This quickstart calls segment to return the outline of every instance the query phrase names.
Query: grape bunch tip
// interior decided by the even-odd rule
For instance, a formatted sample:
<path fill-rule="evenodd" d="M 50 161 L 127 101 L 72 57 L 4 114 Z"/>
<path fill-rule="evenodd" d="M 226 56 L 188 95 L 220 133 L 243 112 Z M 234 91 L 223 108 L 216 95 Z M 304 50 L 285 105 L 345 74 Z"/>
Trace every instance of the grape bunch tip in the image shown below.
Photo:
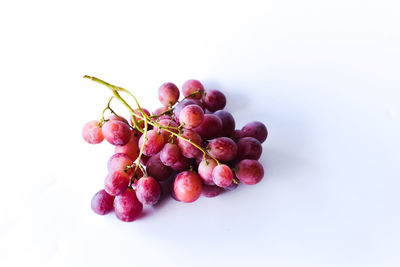
<path fill-rule="evenodd" d="M 90 79 L 109 88 L 112 94 L 99 120 L 92 120 L 83 125 L 82 138 L 89 144 L 99 144 L 105 140 L 116 147 L 107 165 L 108 173 L 104 181 L 104 188 L 94 195 L 91 202 L 91 207 L 94 212 L 101 215 L 107 214 L 113 211 L 119 220 L 130 222 L 140 218 L 144 206 L 156 205 L 164 196 L 170 196 L 178 201 L 188 203 L 196 201 L 200 196 L 214 197 L 225 191 L 232 191 L 240 184 L 253 185 L 259 183 L 264 176 L 264 169 L 258 160 L 262 153 L 262 143 L 267 139 L 268 133 L 266 126 L 260 121 L 249 122 L 240 129 L 236 129 L 235 120 L 231 113 L 225 110 L 226 97 L 220 90 L 206 89 L 200 81 L 192 79 L 185 82 L 180 90 L 175 84 L 169 82 L 162 84 L 158 90 L 158 98 L 162 106 L 151 113 L 140 105 L 135 96 L 126 89 L 108 83 L 95 77 L 85 75 L 84 78 Z M 113 100 L 121 102 L 127 109 L 130 115 L 129 119 L 124 118 L 110 107 Z M 133 109 L 120 94 L 125 93 L 134 100 L 137 107 Z M 183 98 L 179 100 L 182 92 Z"/>

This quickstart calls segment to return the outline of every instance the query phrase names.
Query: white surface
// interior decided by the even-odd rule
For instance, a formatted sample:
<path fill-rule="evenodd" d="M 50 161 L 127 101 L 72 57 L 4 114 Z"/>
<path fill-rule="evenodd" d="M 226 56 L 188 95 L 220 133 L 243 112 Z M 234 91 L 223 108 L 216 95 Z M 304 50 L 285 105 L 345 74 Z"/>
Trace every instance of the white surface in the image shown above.
<path fill-rule="evenodd" d="M 400 266 L 400 216 L 399 212 L 400 134 L 400 7 L 398 1 L 218 1 L 152 1 L 146 5 L 139 1 L 38 1 L 1 1 L 0 6 L 1 41 L 0 46 L 1 102 L 0 266 L 241 266 Z M 227 109 L 236 116 L 238 128 L 251 119 L 266 122 L 270 132 L 261 160 L 267 171 L 264 180 L 256 186 L 241 186 L 236 191 L 211 199 L 201 199 L 191 205 L 168 201 L 135 223 L 122 223 L 112 214 L 103 218 L 90 211 L 90 198 L 101 187 L 106 173 L 106 163 L 112 152 L 110 145 L 89 146 L 80 137 L 82 125 L 90 119 L 98 119 L 109 95 L 107 89 L 81 78 L 85 74 L 93 75 L 133 90 L 144 106 L 152 110 L 158 106 L 157 89 L 162 82 L 171 81 L 179 85 L 189 78 L 199 78 L 206 86 L 224 90 L 228 100 Z"/>

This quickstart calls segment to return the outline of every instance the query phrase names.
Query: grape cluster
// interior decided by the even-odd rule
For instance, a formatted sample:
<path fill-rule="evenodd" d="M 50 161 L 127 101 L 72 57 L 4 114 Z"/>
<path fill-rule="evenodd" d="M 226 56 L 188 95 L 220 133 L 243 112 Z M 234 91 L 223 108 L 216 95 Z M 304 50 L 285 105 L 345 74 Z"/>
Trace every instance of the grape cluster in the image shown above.
<path fill-rule="evenodd" d="M 158 91 L 159 100 L 163 106 L 155 110 L 152 114 L 140 106 L 134 95 L 125 89 L 112 85 L 94 77 L 84 76 L 108 87 L 113 94 L 99 121 L 91 120 L 83 127 L 82 136 L 90 144 L 100 144 L 104 139 L 115 146 L 115 153 L 108 161 L 108 173 L 104 182 L 104 189 L 96 193 L 92 199 L 91 206 L 94 212 L 102 215 L 114 211 L 118 219 L 128 222 L 133 221 L 140 217 L 144 205 L 155 205 L 162 197 L 171 195 L 175 200 L 188 203 L 196 200 L 202 195 L 206 197 L 214 197 L 225 191 L 233 191 L 240 183 L 251 185 L 258 183 L 264 176 L 264 168 L 258 161 L 262 152 L 262 143 L 266 140 L 268 133 L 264 123 L 257 121 L 249 122 L 240 129 L 236 129 L 235 120 L 230 112 L 223 110 L 226 104 L 226 96 L 220 90 L 205 90 L 203 85 L 197 80 L 187 80 L 182 87 L 183 100 L 178 101 L 181 93 L 174 83 L 163 83 Z M 110 106 L 111 99 L 116 99 L 126 106 L 131 115 L 129 121 L 116 113 Z M 126 93 L 135 100 L 138 107 L 134 109 L 122 98 L 121 93 Z M 112 114 L 106 118 L 104 114 L 108 109 Z"/>

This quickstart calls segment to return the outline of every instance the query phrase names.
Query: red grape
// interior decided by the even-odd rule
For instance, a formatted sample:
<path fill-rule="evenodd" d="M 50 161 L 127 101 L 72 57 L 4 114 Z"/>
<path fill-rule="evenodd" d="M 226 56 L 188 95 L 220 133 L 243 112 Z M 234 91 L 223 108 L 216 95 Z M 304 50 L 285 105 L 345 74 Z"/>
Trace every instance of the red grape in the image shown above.
<path fill-rule="evenodd" d="M 119 146 L 127 144 L 129 142 L 131 135 L 131 131 L 129 126 L 125 123 L 119 120 L 110 120 L 106 122 L 105 122 L 103 126 L 102 127 L 102 131 L 105 139 L 110 143 L 114 145 L 119 145 Z"/>
<path fill-rule="evenodd" d="M 204 93 L 204 88 L 202 84 L 197 80 L 191 79 L 192 80 L 188 80 L 183 84 L 182 88 L 182 92 L 185 98 L 186 97 L 198 91 L 200 92 L 190 97 L 191 98 L 197 99 L 201 99 L 202 95 L 203 91 Z"/>
<path fill-rule="evenodd" d="M 214 113 L 214 114 L 220 118 L 222 122 L 222 136 L 226 136 L 228 137 L 232 135 L 235 129 L 235 121 L 231 113 L 228 112 L 224 110 L 219 110 Z"/>
<path fill-rule="evenodd" d="M 257 184 L 262 179 L 264 175 L 264 171 L 263 167 L 257 160 L 245 159 L 243 160 L 242 160 L 236 165 L 235 169 L 235 173 L 237 177 L 242 183 L 250 185 Z"/>
<path fill-rule="evenodd" d="M 202 108 L 197 105 L 189 105 L 185 107 L 184 107 L 180 113 L 179 118 L 180 123 L 184 123 L 185 124 L 185 128 L 190 128 L 188 129 L 194 128 L 200 125 L 203 120 L 204 116 L 204 112 Z"/>
<path fill-rule="evenodd" d="M 239 129 L 235 129 L 231 135 L 230 134 L 230 138 L 234 140 L 235 141 L 236 141 L 240 138 L 242 137 L 242 131 Z"/>
<path fill-rule="evenodd" d="M 181 154 L 179 148 L 176 144 L 168 143 L 163 147 L 163 148 L 160 153 L 160 159 L 164 165 L 168 166 L 172 166 L 181 156 Z"/>
<path fill-rule="evenodd" d="M 247 123 L 241 130 L 241 137 L 253 137 L 260 141 L 260 143 L 263 143 L 266 139 L 268 135 L 268 132 L 266 127 L 262 122 L 256 121 L 252 121 L 254 122 Z"/>
<path fill-rule="evenodd" d="M 235 157 L 237 153 L 237 146 L 235 142 L 231 139 L 227 137 L 219 137 L 209 141 L 208 147 L 210 155 L 223 162 L 228 162 L 235 158 Z"/>
<path fill-rule="evenodd" d="M 215 185 L 206 185 L 206 184 L 202 186 L 202 195 L 209 198 L 215 197 L 219 195 L 222 191 L 223 190 L 222 188 Z"/>
<path fill-rule="evenodd" d="M 217 165 L 216 161 L 212 159 L 208 159 L 205 161 L 201 161 L 198 167 L 198 173 L 199 175 L 202 179 L 205 184 L 210 185 L 215 185 L 214 180 L 213 182 L 212 174 L 213 170 Z"/>
<path fill-rule="evenodd" d="M 214 112 L 218 110 L 220 110 L 224 108 L 226 104 L 226 99 L 224 94 L 218 90 L 206 90 L 204 94 L 203 93 L 202 101 L 205 107 L 206 108 L 211 111 Z"/>
<path fill-rule="evenodd" d="M 82 136 L 85 141 L 91 144 L 96 144 L 101 143 L 104 139 L 102 129 L 99 125 L 99 121 L 93 120 L 85 124 L 82 131 Z"/>
<path fill-rule="evenodd" d="M 152 156 L 147 156 L 143 154 L 142 154 L 140 159 L 140 163 L 144 166 L 146 166 L 148 161 L 151 157 Z"/>
<path fill-rule="evenodd" d="M 129 124 L 128 122 L 124 117 L 120 116 L 118 117 L 117 115 L 113 114 L 112 114 L 106 119 L 111 120 L 118 120 L 123 122 L 127 124 Z"/>
<path fill-rule="evenodd" d="M 155 115 L 159 115 L 167 111 L 168 109 L 168 107 L 162 106 L 164 107 L 160 107 L 155 110 L 154 110 L 152 114 Z"/>
<path fill-rule="evenodd" d="M 138 199 L 134 190 L 129 188 L 122 194 L 118 196 L 114 199 L 114 208 L 116 216 L 119 219 L 126 222 L 130 222 L 136 220 L 140 215 L 143 209 L 143 205 L 142 204 Z"/>
<path fill-rule="evenodd" d="M 179 159 L 174 163 L 171 166 L 172 169 L 178 172 L 181 172 L 185 170 L 189 169 L 190 165 L 194 163 L 192 159 L 189 159 L 181 155 Z"/>
<path fill-rule="evenodd" d="M 243 137 L 238 140 L 237 144 L 238 150 L 237 157 L 239 160 L 246 159 L 253 159 L 258 160 L 260 157 L 262 153 L 262 147 L 260 142 L 256 139 L 252 137 Z"/>
<path fill-rule="evenodd" d="M 213 170 L 212 174 L 213 180 L 216 185 L 221 187 L 224 188 L 228 186 L 232 183 L 233 179 L 233 175 L 232 171 L 227 165 L 223 164 L 216 166 Z"/>
<path fill-rule="evenodd" d="M 180 93 L 178 88 L 175 84 L 171 83 L 166 83 L 162 84 L 158 91 L 158 96 L 160 103 L 167 107 L 172 106 L 178 101 Z"/>
<path fill-rule="evenodd" d="M 156 130 L 152 129 L 154 130 L 150 130 L 147 132 L 147 136 L 143 151 L 143 154 L 150 156 L 154 155 L 161 151 L 165 143 L 164 136 Z M 140 137 L 139 142 L 139 148 L 141 148 L 144 140 L 145 135 L 144 134 Z"/>
<path fill-rule="evenodd" d="M 179 173 L 176 178 L 174 184 L 174 192 L 177 199 L 183 202 L 189 203 L 194 201 L 198 199 L 201 193 L 202 189 L 202 182 L 200 178 L 196 172 L 190 171 L 186 171 Z"/>
<path fill-rule="evenodd" d="M 191 99 L 186 99 L 180 102 L 175 106 L 174 111 L 175 121 L 176 119 L 178 123 L 179 121 L 180 112 L 184 109 L 182 108 L 184 108 L 189 105 L 193 105 L 192 104 L 200 106 L 202 108 L 203 108 L 202 104 L 199 100 Z"/>
<path fill-rule="evenodd" d="M 99 190 L 93 197 L 91 201 L 91 207 L 94 212 L 100 215 L 104 215 L 112 211 L 113 210 L 113 206 L 114 196 L 113 196 L 109 194 L 104 190 Z"/>
<path fill-rule="evenodd" d="M 178 145 L 183 156 L 189 158 L 195 158 L 202 153 L 199 149 L 185 140 L 181 138 L 177 138 Z M 180 135 L 187 139 L 199 146 L 201 146 L 202 142 L 201 138 L 197 133 L 193 131 L 188 129 L 184 129 L 182 134 Z"/>
<path fill-rule="evenodd" d="M 107 176 L 104 183 L 105 185 L 105 189 L 108 194 L 115 196 L 119 195 L 125 192 L 125 191 L 128 187 L 130 180 L 127 173 L 126 173 L 122 171 L 111 171 Z"/>
<path fill-rule="evenodd" d="M 142 204 L 147 205 L 153 205 L 157 203 L 160 198 L 161 193 L 160 188 L 160 186 L 156 180 L 152 177 L 144 177 L 140 179 L 139 179 L 135 186 L 136 194 L 138 199 Z"/>
<path fill-rule="evenodd" d="M 158 122 L 158 123 L 163 126 L 178 127 L 177 123 L 174 121 L 169 120 L 171 119 L 163 119 Z M 168 142 L 172 134 L 169 132 L 163 129 L 161 129 L 161 134 L 163 135 L 165 142 Z M 171 128 L 169 128 L 167 129 L 173 132 L 178 133 L 178 130 Z M 159 127 L 155 127 L 154 130 L 158 131 L 159 129 Z"/>
<path fill-rule="evenodd" d="M 146 168 L 147 174 L 152 177 L 159 181 L 162 181 L 168 179 L 172 173 L 172 169 L 169 167 L 163 164 L 160 159 L 160 153 L 158 153 L 150 158 L 147 163 Z"/>
<path fill-rule="evenodd" d="M 114 152 L 117 153 L 123 153 L 127 155 L 133 159 L 131 160 L 136 160 L 137 156 L 138 157 L 140 149 L 138 145 L 138 143 L 140 136 L 137 131 L 132 131 L 130 139 L 127 144 L 126 144 L 122 146 L 116 146 Z"/>
<path fill-rule="evenodd" d="M 210 139 L 215 138 L 221 135 L 222 127 L 222 122 L 220 118 L 213 114 L 205 114 L 203 120 L 200 125 L 193 129 L 196 132 L 204 139 L 206 140 Z"/>
<path fill-rule="evenodd" d="M 134 160 L 129 156 L 125 154 L 121 153 L 116 153 L 118 154 L 114 154 L 109 160 L 107 166 L 109 172 L 116 171 L 123 171 L 127 170 L 127 173 L 130 174 L 130 172 L 126 167 L 133 164 Z"/>
<path fill-rule="evenodd" d="M 136 109 L 134 110 L 135 114 L 139 115 L 139 118 L 135 116 L 136 120 L 137 120 L 138 124 L 141 128 L 144 128 L 145 124 L 143 118 L 143 116 L 139 109 Z M 150 113 L 147 109 L 143 108 L 142 109 L 142 110 L 146 115 L 151 116 Z M 132 117 L 130 119 L 132 125 L 134 125 Z M 149 127 L 151 128 L 150 125 Z"/>

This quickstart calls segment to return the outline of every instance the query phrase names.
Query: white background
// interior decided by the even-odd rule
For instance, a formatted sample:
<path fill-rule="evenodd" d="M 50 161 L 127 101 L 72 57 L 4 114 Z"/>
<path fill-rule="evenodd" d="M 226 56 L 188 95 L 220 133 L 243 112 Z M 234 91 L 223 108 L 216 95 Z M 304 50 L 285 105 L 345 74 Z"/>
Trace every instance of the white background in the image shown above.
<path fill-rule="evenodd" d="M 326 266 L 400 266 L 400 125 L 400 4 L 396 1 L 375 0 L 295 1 L 47 1 L 0 1 L 0 10 L 1 171 L 0 198 L 0 266 Z M 203 81 L 207 88 L 216 88 L 225 92 L 228 100 L 227 108 L 236 118 L 238 129 L 250 120 L 263 120 L 270 132 L 261 160 L 265 168 L 265 179 L 256 186 L 240 186 L 237 190 L 212 199 L 202 198 L 190 205 L 167 200 L 154 210 L 147 209 L 146 216 L 132 223 L 119 222 L 113 214 L 102 217 L 91 212 L 90 201 L 93 194 L 102 187 L 106 171 L 106 163 L 114 149 L 107 143 L 92 147 L 81 139 L 81 128 L 87 120 L 98 119 L 111 93 L 105 88 L 81 77 L 85 74 L 93 75 L 132 90 L 144 106 L 152 110 L 158 107 L 157 90 L 161 83 L 168 81 L 181 85 L 186 79 L 195 78 Z"/>

